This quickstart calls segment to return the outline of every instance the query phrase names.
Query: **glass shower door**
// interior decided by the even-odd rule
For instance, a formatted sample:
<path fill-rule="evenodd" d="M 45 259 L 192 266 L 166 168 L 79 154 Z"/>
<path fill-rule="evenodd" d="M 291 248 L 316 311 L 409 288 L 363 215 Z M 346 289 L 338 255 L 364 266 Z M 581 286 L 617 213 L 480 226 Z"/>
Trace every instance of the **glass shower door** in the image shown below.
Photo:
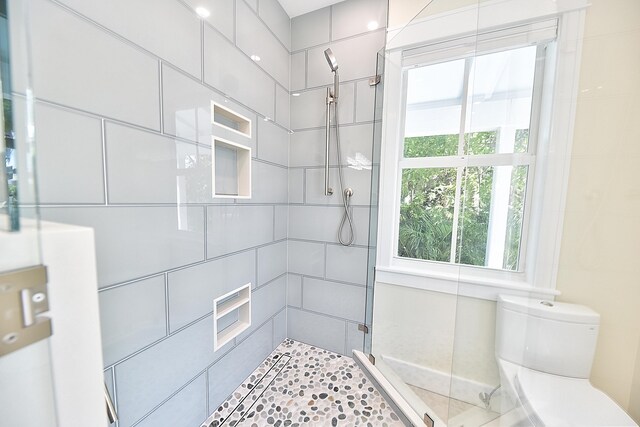
<path fill-rule="evenodd" d="M 544 343 L 555 331 L 541 331 L 537 307 L 545 307 L 556 299 L 562 287 L 574 287 L 569 302 L 591 305 L 612 297 L 612 292 L 599 293 L 596 299 L 590 299 L 583 280 L 600 274 L 598 261 L 584 268 L 590 272 L 575 283 L 567 283 L 565 274 L 572 278 L 573 267 L 567 268 L 561 256 L 563 248 L 592 235 L 592 230 L 564 222 L 572 234 L 563 233 L 563 217 L 580 218 L 581 224 L 599 222 L 594 207 L 575 213 L 576 200 L 592 198 L 591 183 L 606 181 L 607 177 L 601 167 L 592 167 L 582 176 L 569 169 L 572 145 L 581 144 L 582 138 L 574 139 L 574 114 L 580 115 L 582 94 L 590 92 L 591 87 L 578 91 L 581 50 L 584 20 L 585 3 L 572 5 L 543 1 L 524 11 L 516 0 L 498 3 L 479 3 L 478 30 L 471 79 L 468 152 L 470 165 L 465 169 L 462 226 L 459 246 L 479 275 L 493 278 L 484 282 L 483 288 L 459 285 L 451 390 L 456 402 L 450 405 L 449 418 L 451 426 L 529 426 L 541 423 L 530 407 L 521 378 L 535 377 L 536 403 L 544 408 L 564 406 L 564 396 L 554 396 L 553 384 L 535 370 L 526 370 L 538 352 L 544 359 L 558 349 Z M 501 310 L 500 300 L 505 297 L 520 302 L 522 324 L 516 335 L 503 340 L 505 310 Z M 617 57 L 618 62 L 607 64 L 610 69 L 624 69 L 626 63 Z M 576 122 L 575 134 L 586 135 L 586 124 Z M 608 105 L 598 105 L 598 111 L 608 117 L 613 113 Z M 579 153 L 578 158 L 593 155 L 597 144 Z M 557 425 L 581 424 L 555 418 Z M 616 239 L 608 232 L 603 234 L 605 241 Z M 603 241 L 599 240 L 596 250 L 602 255 Z M 603 23 L 594 15 L 591 22 Z M 625 230 L 634 234 L 637 226 Z M 481 160 L 473 161 L 474 156 L 482 156 Z M 594 70 L 587 67 L 585 76 Z M 584 221 L 589 216 L 594 222 Z"/>
<path fill-rule="evenodd" d="M 3 132 L 0 141 L 0 152 L 4 155 L 0 169 L 0 309 L 3 320 L 0 325 L 0 410 L 3 425 L 31 427 L 57 425 L 49 343 L 48 339 L 37 340 L 30 337 L 48 336 L 47 321 L 36 316 L 46 303 L 46 295 L 36 291 L 46 280 L 42 265 L 35 168 L 35 146 L 33 116 L 33 96 L 30 82 L 28 36 L 28 1 L 0 0 L 0 83 L 2 91 L 3 110 L 0 115 L 0 123 Z"/>
<path fill-rule="evenodd" d="M 376 75 L 370 83 L 375 85 L 372 162 L 371 185 L 369 220 L 369 224 L 368 249 L 367 254 L 368 260 L 367 267 L 366 298 L 365 317 L 364 324 L 369 332 L 364 334 L 364 343 L 363 350 L 365 354 L 372 354 L 373 307 L 374 295 L 375 275 L 376 255 L 378 240 L 379 192 L 380 180 L 380 157 L 382 141 L 382 121 L 383 115 L 384 81 L 385 60 L 384 49 L 377 53 L 376 71 Z"/>
<path fill-rule="evenodd" d="M 368 300 L 367 319 L 372 323 L 370 352 L 378 369 L 413 410 L 412 420 L 423 420 L 426 425 L 445 426 L 448 421 L 451 398 L 451 377 L 453 365 L 460 255 L 458 243 L 463 177 L 464 147 L 463 128 L 465 113 L 462 93 L 469 66 L 457 56 L 452 64 L 438 56 L 444 46 L 430 40 L 430 20 L 441 14 L 447 14 L 451 2 L 443 1 L 425 2 L 415 18 L 403 27 L 389 32 L 385 51 L 379 55 L 379 62 L 384 64 L 384 83 L 376 92 L 376 143 L 380 145 L 382 206 L 376 211 L 380 236 L 387 236 L 395 228 L 392 240 L 378 240 L 375 279 L 368 284 L 374 301 Z M 475 2 L 465 2 L 473 15 Z M 472 45 L 464 54 L 474 53 Z M 386 198 L 389 193 L 395 194 L 393 200 Z M 388 209 L 389 205 L 395 206 L 395 213 Z"/>

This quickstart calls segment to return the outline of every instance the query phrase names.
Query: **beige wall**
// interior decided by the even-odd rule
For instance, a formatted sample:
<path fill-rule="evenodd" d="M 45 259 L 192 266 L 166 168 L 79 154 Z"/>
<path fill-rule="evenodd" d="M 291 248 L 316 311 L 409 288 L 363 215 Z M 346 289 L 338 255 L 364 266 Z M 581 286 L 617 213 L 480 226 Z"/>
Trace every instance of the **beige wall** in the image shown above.
<path fill-rule="evenodd" d="M 638 130 L 640 117 L 640 0 L 592 0 L 586 20 L 569 188 L 557 286 L 562 293 L 560 300 L 588 305 L 602 315 L 599 341 L 592 374 L 592 382 L 608 394 L 640 421 L 640 214 L 640 190 L 637 171 L 640 158 L 640 134 Z"/>

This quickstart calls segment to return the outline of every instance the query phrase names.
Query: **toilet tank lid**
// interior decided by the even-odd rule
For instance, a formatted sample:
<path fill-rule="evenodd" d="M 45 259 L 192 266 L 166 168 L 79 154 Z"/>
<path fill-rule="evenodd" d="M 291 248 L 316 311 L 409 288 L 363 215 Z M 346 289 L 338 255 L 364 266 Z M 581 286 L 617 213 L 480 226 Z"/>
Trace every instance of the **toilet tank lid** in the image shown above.
<path fill-rule="evenodd" d="M 503 307 L 510 310 L 543 318 L 585 324 L 599 324 L 599 314 L 590 308 L 582 305 L 522 297 L 507 295 L 498 295 L 498 301 Z"/>

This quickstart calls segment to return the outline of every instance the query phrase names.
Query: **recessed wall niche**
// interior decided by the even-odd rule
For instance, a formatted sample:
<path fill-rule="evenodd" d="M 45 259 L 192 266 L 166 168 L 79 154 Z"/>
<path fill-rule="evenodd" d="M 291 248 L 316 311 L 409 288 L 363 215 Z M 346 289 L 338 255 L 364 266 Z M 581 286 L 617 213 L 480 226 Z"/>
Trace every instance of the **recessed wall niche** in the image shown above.
<path fill-rule="evenodd" d="M 251 198 L 251 148 L 246 146 L 219 138 L 213 136 L 212 143 L 212 185 L 214 198 L 240 198 L 247 199 Z"/>
<path fill-rule="evenodd" d="M 251 326 L 251 282 L 230 292 L 215 299 L 213 303 L 214 337 L 214 352 Z M 223 319 L 228 316 L 234 316 L 231 323 L 226 327 L 221 325 L 227 323 Z"/>
<path fill-rule="evenodd" d="M 241 135 L 251 138 L 252 128 L 251 120 L 248 118 L 240 114 L 235 112 L 228 108 L 213 101 L 211 101 L 211 112 L 212 116 L 211 119 L 213 124 L 232 131 Z"/>

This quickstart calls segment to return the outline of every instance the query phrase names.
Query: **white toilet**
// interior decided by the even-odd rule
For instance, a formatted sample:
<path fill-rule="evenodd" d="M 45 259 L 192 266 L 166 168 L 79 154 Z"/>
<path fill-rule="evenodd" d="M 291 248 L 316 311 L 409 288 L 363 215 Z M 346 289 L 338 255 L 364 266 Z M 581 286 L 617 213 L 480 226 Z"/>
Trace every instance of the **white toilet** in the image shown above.
<path fill-rule="evenodd" d="M 499 295 L 498 299 L 496 325 L 496 355 L 500 369 L 502 389 L 502 409 L 506 406 L 517 407 L 524 411 L 533 425 L 558 427 L 571 426 L 638 426 L 609 396 L 590 385 L 589 379 L 599 328 L 599 314 L 585 306 L 510 296 Z"/>

